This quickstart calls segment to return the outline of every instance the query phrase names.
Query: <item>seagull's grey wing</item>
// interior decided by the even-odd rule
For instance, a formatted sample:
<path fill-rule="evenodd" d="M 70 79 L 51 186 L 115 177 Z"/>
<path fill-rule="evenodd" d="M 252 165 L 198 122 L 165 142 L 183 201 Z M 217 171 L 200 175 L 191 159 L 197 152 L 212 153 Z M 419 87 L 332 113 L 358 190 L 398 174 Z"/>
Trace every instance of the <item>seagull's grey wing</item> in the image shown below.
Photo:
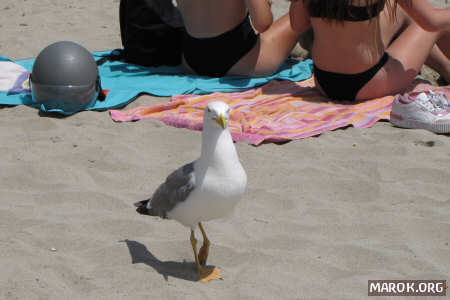
<path fill-rule="evenodd" d="M 177 204 L 186 200 L 192 190 L 194 189 L 195 185 L 194 162 L 191 162 L 176 170 L 167 177 L 165 182 L 158 187 L 150 199 L 139 202 L 135 204 L 138 207 L 137 212 L 144 214 L 156 215 L 166 219 L 167 213 L 174 208 Z"/>

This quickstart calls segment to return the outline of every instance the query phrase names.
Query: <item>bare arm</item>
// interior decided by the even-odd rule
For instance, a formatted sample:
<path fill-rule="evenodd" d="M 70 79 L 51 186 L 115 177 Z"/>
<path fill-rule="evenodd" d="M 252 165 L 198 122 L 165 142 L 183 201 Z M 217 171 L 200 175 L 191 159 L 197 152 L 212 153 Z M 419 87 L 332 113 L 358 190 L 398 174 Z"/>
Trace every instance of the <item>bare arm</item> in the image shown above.
<path fill-rule="evenodd" d="M 415 22 L 425 30 L 427 31 L 431 31 L 450 30 L 450 7 L 446 8 L 439 8 L 434 6 L 427 0 L 398 0 L 398 4 L 405 10 L 407 14 L 411 16 Z"/>
<path fill-rule="evenodd" d="M 249 10 L 251 20 L 254 27 L 260 33 L 265 31 L 269 28 L 273 21 L 273 17 L 272 13 L 270 9 L 271 4 L 271 0 L 245 0 L 247 6 Z"/>
<path fill-rule="evenodd" d="M 294 31 L 300 32 L 302 33 L 306 31 L 311 25 L 310 17 L 306 8 L 302 0 L 293 0 L 295 1 L 291 1 L 289 12 L 291 25 Z"/>

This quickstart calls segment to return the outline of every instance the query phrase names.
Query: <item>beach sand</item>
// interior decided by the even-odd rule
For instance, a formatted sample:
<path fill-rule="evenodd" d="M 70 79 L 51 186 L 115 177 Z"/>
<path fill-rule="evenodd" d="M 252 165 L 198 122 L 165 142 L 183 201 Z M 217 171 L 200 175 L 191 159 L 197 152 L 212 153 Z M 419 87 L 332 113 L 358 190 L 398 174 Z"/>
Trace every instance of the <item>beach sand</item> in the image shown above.
<path fill-rule="evenodd" d="M 81 112 L 66 118 L 43 115 L 36 110 L 25 106 L 0 108 L 0 269 L 0 299 L 304 299 L 367 299 L 367 281 L 375 279 L 450 279 L 450 140 L 448 135 L 438 135 L 427 131 L 395 128 L 387 122 L 380 122 L 368 129 L 348 128 L 281 145 L 267 144 L 256 147 L 243 143 L 235 144 L 248 176 L 248 192 L 230 217 L 204 224 L 212 244 L 209 263 L 221 268 L 224 280 L 206 283 L 196 281 L 188 229 L 173 221 L 137 215 L 132 203 L 147 198 L 173 169 L 198 157 L 200 148 L 200 132 L 174 128 L 157 121 L 145 120 L 132 123 L 114 123 L 107 112 Z M 119 0 L 16 1 L 2 0 L 0 7 L 0 54 L 15 59 L 34 57 L 47 45 L 58 40 L 70 40 L 81 44 L 93 52 L 121 47 L 118 18 Z M 169 98 L 142 96 L 125 108 L 170 101 Z"/>

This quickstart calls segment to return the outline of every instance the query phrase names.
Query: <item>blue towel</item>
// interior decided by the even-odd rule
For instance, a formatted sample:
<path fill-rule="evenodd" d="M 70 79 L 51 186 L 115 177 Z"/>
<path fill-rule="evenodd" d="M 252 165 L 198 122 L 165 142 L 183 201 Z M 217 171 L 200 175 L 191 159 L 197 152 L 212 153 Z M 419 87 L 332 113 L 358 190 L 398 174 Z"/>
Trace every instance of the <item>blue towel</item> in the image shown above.
<path fill-rule="evenodd" d="M 274 79 L 297 81 L 305 80 L 312 76 L 312 60 L 301 61 L 293 59 L 287 59 L 276 74 L 262 78 L 254 78 L 230 76 L 215 78 L 184 74 L 181 66 L 144 67 L 119 61 L 112 61 L 108 60 L 103 64 L 99 66 L 99 73 L 103 89 L 109 90 L 106 100 L 96 102 L 85 110 L 103 110 L 122 107 L 134 100 L 140 94 L 145 93 L 157 96 L 170 96 L 178 94 L 208 94 L 214 92 L 234 92 L 260 86 Z M 0 105 L 26 105 L 38 108 L 45 111 L 45 107 L 40 106 L 32 101 L 30 93 L 12 93 L 0 92 Z M 14 61 L 28 70 L 32 69 L 34 59 L 27 59 Z M 108 55 L 112 51 L 92 52 L 96 60 Z M 50 111 L 69 115 L 76 112 L 59 110 Z M 0 60 L 11 60 L 0 55 Z"/>

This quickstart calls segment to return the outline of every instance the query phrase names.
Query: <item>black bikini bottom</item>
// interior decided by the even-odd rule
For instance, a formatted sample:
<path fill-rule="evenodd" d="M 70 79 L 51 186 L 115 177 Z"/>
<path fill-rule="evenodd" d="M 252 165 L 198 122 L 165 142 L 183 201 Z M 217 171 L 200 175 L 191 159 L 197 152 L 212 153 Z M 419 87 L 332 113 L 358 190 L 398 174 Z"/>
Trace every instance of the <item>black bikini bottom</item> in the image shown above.
<path fill-rule="evenodd" d="M 245 55 L 253 48 L 257 41 L 257 36 L 252 27 L 248 15 L 247 15 L 243 21 L 233 29 L 215 37 L 207 38 L 196 38 L 191 36 L 186 32 L 183 36 L 183 54 L 187 63 L 197 74 L 212 77 L 222 77 Z"/>
<path fill-rule="evenodd" d="M 390 56 L 385 52 L 383 56 L 378 63 L 369 69 L 363 72 L 355 74 L 350 74 L 338 73 L 321 70 L 314 64 L 314 73 L 317 81 L 322 89 L 329 98 L 336 100 L 355 100 L 357 94 L 362 87 L 373 78 L 374 75 L 382 68 Z"/>

